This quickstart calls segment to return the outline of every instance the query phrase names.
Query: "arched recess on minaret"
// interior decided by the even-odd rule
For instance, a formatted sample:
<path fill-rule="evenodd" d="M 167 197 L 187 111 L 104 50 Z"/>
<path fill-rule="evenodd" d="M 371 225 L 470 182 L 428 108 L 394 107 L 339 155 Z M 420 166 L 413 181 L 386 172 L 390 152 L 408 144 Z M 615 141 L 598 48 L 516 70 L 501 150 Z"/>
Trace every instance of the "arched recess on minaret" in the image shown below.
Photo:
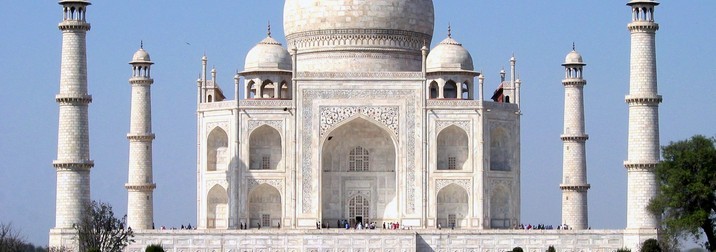
<path fill-rule="evenodd" d="M 437 223 L 444 228 L 467 226 L 467 218 L 469 215 L 469 194 L 466 189 L 456 184 L 452 183 L 440 189 L 440 190 L 437 194 L 436 200 L 437 204 L 436 208 L 437 216 Z"/>
<path fill-rule="evenodd" d="M 282 207 L 282 197 L 280 192 L 275 186 L 264 183 L 252 188 L 248 195 L 249 223 L 249 227 L 280 227 L 281 216 L 283 216 Z"/>
<path fill-rule="evenodd" d="M 268 125 L 262 125 L 250 132 L 249 143 L 249 169 L 254 170 L 277 170 L 282 160 L 282 140 L 281 135 L 278 130 Z"/>
<path fill-rule="evenodd" d="M 510 161 L 512 155 L 509 142 L 509 133 L 505 128 L 501 127 L 495 127 L 490 130 L 490 170 L 495 171 L 511 171 L 512 169 Z"/>
<path fill-rule="evenodd" d="M 207 202 L 206 200 L 207 208 L 207 229 L 226 229 L 228 226 L 228 194 L 226 189 L 222 186 L 217 184 L 212 187 L 207 194 Z"/>
<path fill-rule="evenodd" d="M 455 125 L 453 125 L 445 128 L 440 131 L 437 137 L 437 170 L 463 170 L 464 166 L 467 162 L 469 154 L 469 145 L 468 147 L 469 140 L 467 132 L 461 128 Z"/>
<path fill-rule="evenodd" d="M 227 169 L 229 159 L 228 146 L 228 136 L 225 130 L 220 127 L 215 127 L 210 133 L 207 138 L 207 171 L 222 171 Z"/>

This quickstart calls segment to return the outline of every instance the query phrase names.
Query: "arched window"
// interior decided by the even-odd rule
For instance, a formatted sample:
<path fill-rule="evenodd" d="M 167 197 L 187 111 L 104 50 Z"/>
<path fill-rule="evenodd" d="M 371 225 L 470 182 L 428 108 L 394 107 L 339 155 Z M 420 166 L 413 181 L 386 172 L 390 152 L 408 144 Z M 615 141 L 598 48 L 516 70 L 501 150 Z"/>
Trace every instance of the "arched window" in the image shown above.
<path fill-rule="evenodd" d="M 493 128 L 490 133 L 490 170 L 497 171 L 511 171 L 511 163 L 510 163 L 512 151 L 510 150 L 510 146 L 508 141 L 509 137 L 507 131 L 503 128 Z"/>
<path fill-rule="evenodd" d="M 461 128 L 453 125 L 444 129 L 438 134 L 437 141 L 437 170 L 462 170 L 467 160 L 469 151 L 468 147 L 469 143 L 468 134 Z"/>
<path fill-rule="evenodd" d="M 447 82 L 446 81 L 444 88 L 443 87 L 444 93 L 443 91 L 444 98 L 453 99 L 459 98 L 458 97 L 457 90 L 457 86 L 455 82 L 451 80 Z"/>
<path fill-rule="evenodd" d="M 207 228 L 212 229 L 216 228 L 220 229 L 224 229 L 228 227 L 228 195 L 226 189 L 219 185 L 214 185 L 208 193 L 206 202 L 207 206 Z"/>
<path fill-rule="evenodd" d="M 290 97 L 290 95 L 288 85 L 286 81 L 283 81 L 280 86 L 281 86 L 280 94 L 280 98 L 287 99 L 291 98 Z"/>
<path fill-rule="evenodd" d="M 213 98 L 212 95 L 208 95 L 208 102 L 213 102 Z"/>
<path fill-rule="evenodd" d="M 357 216 L 363 217 L 364 218 L 368 218 L 369 216 L 369 211 L 370 205 L 369 200 L 361 195 L 358 195 L 354 197 L 349 201 L 349 218 L 353 219 Z"/>
<path fill-rule="evenodd" d="M 438 85 L 436 81 L 434 81 L 430 83 L 429 90 L 429 97 L 430 99 L 434 99 L 438 98 L 439 95 L 438 90 Z"/>
<path fill-rule="evenodd" d="M 349 171 L 369 171 L 369 151 L 359 146 L 350 151 L 349 156 Z"/>
<path fill-rule="evenodd" d="M 275 98 L 275 88 L 276 88 L 274 84 L 271 80 L 267 80 L 265 81 L 264 81 L 261 87 L 261 98 Z"/>
<path fill-rule="evenodd" d="M 471 91 L 469 86 L 468 82 L 463 82 L 465 83 L 461 83 L 462 87 L 462 91 L 461 98 L 464 99 L 471 99 L 470 94 Z"/>
<path fill-rule="evenodd" d="M 249 169 L 254 170 L 277 170 L 282 159 L 282 146 L 280 133 L 274 128 L 267 125 L 263 125 L 253 131 L 250 136 L 249 141 L 250 154 L 249 159 Z"/>
<path fill-rule="evenodd" d="M 207 139 L 207 171 L 227 170 L 228 162 L 228 137 L 226 133 L 223 129 L 217 127 L 211 131 Z"/>

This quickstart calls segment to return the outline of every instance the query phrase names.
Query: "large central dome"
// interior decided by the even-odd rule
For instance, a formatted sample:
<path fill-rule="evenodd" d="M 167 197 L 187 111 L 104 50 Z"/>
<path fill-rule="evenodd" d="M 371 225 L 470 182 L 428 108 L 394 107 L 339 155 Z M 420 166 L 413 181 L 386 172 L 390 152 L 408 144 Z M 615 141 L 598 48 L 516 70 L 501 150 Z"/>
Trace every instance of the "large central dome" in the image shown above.
<path fill-rule="evenodd" d="M 286 0 L 284 10 L 284 27 L 286 35 L 316 30 L 337 29 L 386 29 L 416 32 L 432 36 L 434 23 L 434 9 L 432 0 Z"/>
<path fill-rule="evenodd" d="M 434 26 L 434 8 L 432 0 L 286 0 L 284 8 L 284 28 L 289 48 L 297 47 L 299 60 L 297 68 L 301 71 L 316 71 L 331 72 L 360 71 L 364 72 L 385 71 L 420 71 L 421 49 L 425 42 L 430 43 Z M 319 64 L 329 59 L 331 64 Z"/>

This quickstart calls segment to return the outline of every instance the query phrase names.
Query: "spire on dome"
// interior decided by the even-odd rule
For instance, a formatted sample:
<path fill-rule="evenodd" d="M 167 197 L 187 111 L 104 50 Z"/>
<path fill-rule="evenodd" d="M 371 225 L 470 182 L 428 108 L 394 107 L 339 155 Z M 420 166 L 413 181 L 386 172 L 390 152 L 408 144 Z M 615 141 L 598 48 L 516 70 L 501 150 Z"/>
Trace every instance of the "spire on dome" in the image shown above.
<path fill-rule="evenodd" d="M 449 22 L 448 27 L 448 38 L 451 38 L 452 32 L 451 25 Z"/>
<path fill-rule="evenodd" d="M 267 33 L 268 37 L 271 37 L 271 26 L 270 21 L 269 19 L 267 29 Z"/>

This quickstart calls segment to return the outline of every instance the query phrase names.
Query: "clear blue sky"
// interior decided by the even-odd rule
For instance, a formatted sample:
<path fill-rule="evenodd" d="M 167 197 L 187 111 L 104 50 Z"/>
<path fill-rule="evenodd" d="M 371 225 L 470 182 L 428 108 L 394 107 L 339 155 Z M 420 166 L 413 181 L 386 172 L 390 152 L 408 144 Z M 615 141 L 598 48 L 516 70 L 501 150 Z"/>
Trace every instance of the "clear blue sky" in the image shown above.
<path fill-rule="evenodd" d="M 453 36 L 471 52 L 477 69 L 483 69 L 487 78 L 486 91 L 491 92 L 497 85 L 500 71 L 514 51 L 522 81 L 522 223 L 558 225 L 560 221 L 561 139 L 563 111 L 562 63 L 574 41 L 586 62 L 585 78 L 589 81 L 585 91 L 588 141 L 587 146 L 590 226 L 597 228 L 620 229 L 626 224 L 626 172 L 622 163 L 626 158 L 627 106 L 623 100 L 628 91 L 629 61 L 629 33 L 625 26 L 632 17 L 625 1 L 521 0 L 437 0 L 435 4 L 436 19 L 433 45 L 446 37 L 448 21 L 452 24 Z M 110 202 L 118 214 L 125 214 L 127 193 L 123 186 L 127 178 L 130 85 L 126 82 L 131 73 L 128 63 L 142 40 L 153 61 L 153 129 L 157 136 L 154 143 L 155 221 L 157 225 L 176 226 L 196 222 L 196 182 L 195 81 L 199 72 L 201 55 L 206 51 L 210 64 L 217 67 L 219 82 L 231 97 L 233 72 L 242 69 L 245 55 L 250 48 L 265 37 L 267 20 L 271 20 L 274 37 L 285 43 L 282 25 L 283 1 L 229 1 L 123 0 L 119 1 L 94 1 L 87 15 L 93 27 L 88 36 L 89 90 L 95 101 L 90 105 L 91 155 L 96 164 L 91 173 L 93 199 Z M 48 230 L 54 226 L 55 188 L 55 171 L 51 164 L 56 155 L 58 107 L 53 98 L 59 89 L 61 34 L 56 26 L 62 16 L 58 1 L 13 1 L 0 8 L 5 25 L 0 26 L 0 48 L 4 52 L 0 59 L 0 69 L 4 90 L 0 97 L 0 222 L 11 222 L 33 243 L 43 245 L 48 243 Z M 698 134 L 716 136 L 716 66 L 716 38 L 712 29 L 716 21 L 716 0 L 663 1 L 655 15 L 662 28 L 657 34 L 659 81 L 659 92 L 665 97 L 660 109 L 662 145 Z"/>

